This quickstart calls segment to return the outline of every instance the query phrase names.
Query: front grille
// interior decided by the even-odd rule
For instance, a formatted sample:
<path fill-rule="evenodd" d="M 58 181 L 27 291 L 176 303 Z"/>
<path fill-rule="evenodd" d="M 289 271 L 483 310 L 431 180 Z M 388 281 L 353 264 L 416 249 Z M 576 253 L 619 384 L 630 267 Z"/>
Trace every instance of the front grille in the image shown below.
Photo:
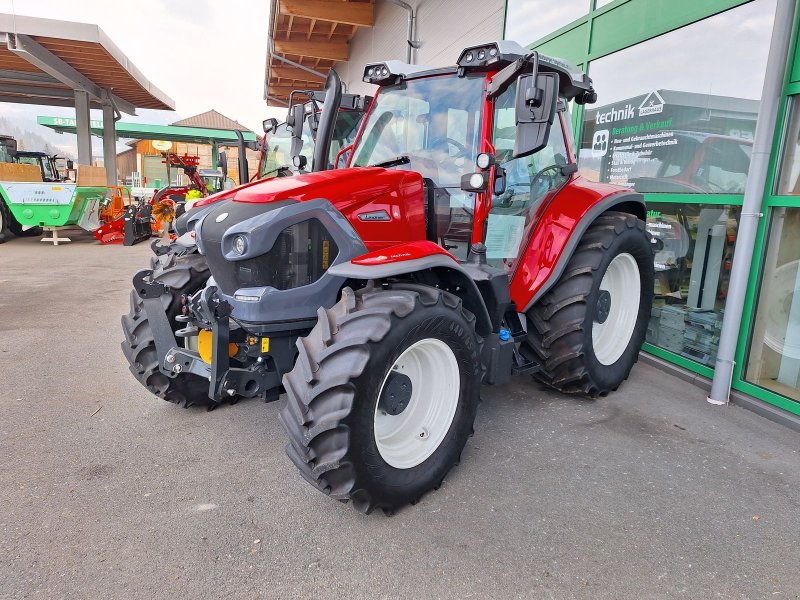
<path fill-rule="evenodd" d="M 223 201 L 214 206 L 204 219 L 200 236 L 202 241 L 202 248 L 207 259 L 210 271 L 220 289 L 227 295 L 232 295 L 239 288 L 237 263 L 228 261 L 223 255 L 221 247 L 221 240 L 227 230 L 234 225 L 263 213 L 295 203 L 289 200 L 270 203 L 246 203 L 231 201 Z"/>
<path fill-rule="evenodd" d="M 238 262 L 238 288 L 251 287 L 272 287 L 282 291 L 310 284 L 318 280 L 329 267 L 338 254 L 338 247 L 321 222 L 316 219 L 309 219 L 288 227 L 280 233 L 270 252 L 253 258 Z"/>

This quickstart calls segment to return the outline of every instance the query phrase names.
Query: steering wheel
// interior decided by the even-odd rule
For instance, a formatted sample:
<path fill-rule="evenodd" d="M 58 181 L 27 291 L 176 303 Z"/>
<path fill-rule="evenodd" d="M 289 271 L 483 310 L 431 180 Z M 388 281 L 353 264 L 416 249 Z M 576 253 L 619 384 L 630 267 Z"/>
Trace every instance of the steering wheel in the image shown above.
<path fill-rule="evenodd" d="M 535 183 L 539 178 L 544 179 L 545 172 L 552 171 L 557 171 L 559 174 L 562 167 L 562 165 L 553 164 L 546 167 L 537 172 L 531 179 L 530 190 L 531 188 L 531 195 L 533 195 L 535 188 Z M 552 178 L 556 173 L 547 177 Z"/>
<path fill-rule="evenodd" d="M 432 149 L 443 144 L 449 144 L 455 146 L 459 151 L 454 155 L 448 157 L 452 160 L 459 158 L 465 157 L 469 155 L 469 151 L 465 145 L 451 138 L 447 137 L 443 137 L 432 141 L 430 145 Z"/>

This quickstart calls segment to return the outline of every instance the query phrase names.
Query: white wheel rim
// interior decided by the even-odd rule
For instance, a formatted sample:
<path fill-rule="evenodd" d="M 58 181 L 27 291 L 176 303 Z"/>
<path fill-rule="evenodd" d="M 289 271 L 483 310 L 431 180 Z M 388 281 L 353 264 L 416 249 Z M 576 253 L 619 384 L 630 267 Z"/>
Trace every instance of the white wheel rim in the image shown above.
<path fill-rule="evenodd" d="M 620 358 L 629 345 L 638 317 L 641 293 L 641 283 L 638 265 L 634 257 L 628 253 L 621 253 L 614 258 L 609 265 L 600 284 L 600 290 L 610 293 L 610 307 L 607 318 L 601 323 L 597 321 L 596 313 L 592 329 L 593 348 L 596 359 L 603 365 L 612 365 Z M 596 311 L 598 307 L 592 306 L 591 310 Z"/>
<path fill-rule="evenodd" d="M 381 384 L 379 398 L 393 369 L 409 377 L 412 387 L 411 397 L 405 409 L 397 415 L 389 414 L 376 405 L 374 418 L 374 434 L 377 447 L 382 458 L 391 466 L 400 469 L 410 469 L 422 463 L 436 451 L 449 431 L 457 408 L 460 390 L 460 374 L 457 360 L 451 348 L 440 339 L 428 338 L 417 342 L 405 350 L 395 362 Z"/>

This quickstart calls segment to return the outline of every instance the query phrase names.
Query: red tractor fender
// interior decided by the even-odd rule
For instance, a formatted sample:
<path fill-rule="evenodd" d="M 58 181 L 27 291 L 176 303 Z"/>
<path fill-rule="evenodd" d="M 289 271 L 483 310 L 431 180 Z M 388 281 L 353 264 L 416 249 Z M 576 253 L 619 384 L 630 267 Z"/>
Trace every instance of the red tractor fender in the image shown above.
<path fill-rule="evenodd" d="M 590 182 L 579 177 L 569 183 L 544 210 L 532 235 L 526 238 L 526 245 L 511 278 L 511 298 L 522 312 L 526 312 L 559 280 L 586 231 L 599 216 L 608 211 L 628 212 L 645 221 L 646 210 L 643 196 L 635 192 L 606 184 Z"/>
<path fill-rule="evenodd" d="M 417 241 L 392 246 L 368 253 L 331 267 L 328 274 L 352 280 L 370 281 L 407 275 L 415 282 L 437 287 L 461 297 L 464 306 L 476 316 L 476 332 L 484 337 L 490 334 L 493 328 L 485 302 L 473 278 L 464 267 L 448 252 L 433 242 L 427 241 Z"/>

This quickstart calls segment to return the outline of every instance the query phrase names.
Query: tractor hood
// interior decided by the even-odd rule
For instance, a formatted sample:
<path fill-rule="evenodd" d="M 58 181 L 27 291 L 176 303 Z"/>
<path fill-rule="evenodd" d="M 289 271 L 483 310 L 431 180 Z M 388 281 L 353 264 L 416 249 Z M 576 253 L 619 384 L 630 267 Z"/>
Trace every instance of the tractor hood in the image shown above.
<path fill-rule="evenodd" d="M 352 224 L 361 237 L 368 249 L 373 250 L 392 245 L 410 239 L 425 239 L 425 225 L 424 190 L 421 174 L 413 171 L 393 170 L 375 167 L 330 170 L 271 179 L 244 185 L 217 196 L 216 200 L 231 199 L 235 202 L 255 204 L 266 204 L 290 200 L 303 202 L 322 198 L 332 203 Z"/>

